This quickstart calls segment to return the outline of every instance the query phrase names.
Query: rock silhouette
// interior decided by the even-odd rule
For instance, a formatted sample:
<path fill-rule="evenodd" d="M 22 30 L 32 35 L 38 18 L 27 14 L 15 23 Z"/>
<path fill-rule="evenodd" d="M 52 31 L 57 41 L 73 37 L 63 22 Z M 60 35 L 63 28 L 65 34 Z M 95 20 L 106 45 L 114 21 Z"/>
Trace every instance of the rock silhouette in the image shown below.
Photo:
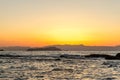
<path fill-rule="evenodd" d="M 111 59 L 115 59 L 115 56 L 108 55 L 104 54 L 89 54 L 91 55 L 86 55 L 85 58 L 100 58 Z"/>
<path fill-rule="evenodd" d="M 117 53 L 116 56 L 109 55 L 103 54 L 93 54 L 81 56 L 79 55 L 70 55 L 66 54 L 60 55 L 60 58 L 75 59 L 81 59 L 85 58 L 83 59 L 96 58 L 102 58 L 108 60 L 120 60 L 120 53 Z"/>
<path fill-rule="evenodd" d="M 116 57 L 120 58 L 120 53 L 117 53 Z"/>
<path fill-rule="evenodd" d="M 53 45 L 53 46 L 61 49 L 67 51 L 120 51 L 120 46 L 86 46 L 82 44 L 80 45 Z"/>
<path fill-rule="evenodd" d="M 31 48 L 26 51 L 61 51 L 61 49 L 54 47 L 45 47 L 43 48 Z"/>
<path fill-rule="evenodd" d="M 116 56 L 109 55 L 103 54 L 94 54 L 86 55 L 85 58 L 103 58 L 109 60 L 120 60 L 120 53 L 117 53 Z"/>
<path fill-rule="evenodd" d="M 18 55 L 4 54 L 0 54 L 0 58 L 12 58 L 16 59 L 14 58 L 21 59 L 25 59 L 23 58 L 28 59 L 40 60 L 40 61 L 45 60 L 52 61 L 50 60 L 61 61 L 62 58 L 69 59 L 88 59 L 92 58 L 90 59 L 94 58 L 92 59 L 97 58 L 95 59 L 99 58 L 109 60 L 120 60 L 120 53 L 117 53 L 115 56 L 103 54 L 97 54 L 83 55 L 77 55 L 63 54 L 55 56 L 51 56 L 47 55 L 49 56 L 43 55 Z M 52 59 L 48 58 L 50 57 L 54 58 Z M 37 58 L 35 59 L 35 57 L 39 57 Z"/>
<path fill-rule="evenodd" d="M 0 49 L 0 51 L 5 51 L 2 49 Z"/>

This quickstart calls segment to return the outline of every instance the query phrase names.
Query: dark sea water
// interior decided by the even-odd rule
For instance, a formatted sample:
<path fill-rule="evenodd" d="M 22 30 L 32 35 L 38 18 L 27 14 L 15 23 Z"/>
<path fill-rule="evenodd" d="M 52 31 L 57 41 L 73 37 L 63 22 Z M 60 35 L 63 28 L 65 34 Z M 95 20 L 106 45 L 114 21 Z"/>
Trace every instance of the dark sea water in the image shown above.
<path fill-rule="evenodd" d="M 35 51 L 30 52 L 26 51 L 1 51 L 0 54 L 7 55 L 21 55 L 26 56 L 28 57 L 16 58 L 10 58 L 8 57 L 0 58 L 0 80 L 120 80 L 120 60 L 106 60 L 101 58 L 97 59 L 73 59 L 59 58 L 58 60 L 58 56 L 64 54 L 80 55 L 97 54 L 102 54 L 115 55 L 120 52 L 120 51 L 46 51 L 39 51 L 35 52 Z"/>

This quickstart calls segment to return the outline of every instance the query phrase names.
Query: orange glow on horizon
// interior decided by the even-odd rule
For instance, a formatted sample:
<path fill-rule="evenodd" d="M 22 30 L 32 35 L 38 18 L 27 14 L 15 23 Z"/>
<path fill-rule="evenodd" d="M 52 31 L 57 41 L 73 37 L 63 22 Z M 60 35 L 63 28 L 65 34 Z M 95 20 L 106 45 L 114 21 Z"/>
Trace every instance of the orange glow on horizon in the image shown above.
<path fill-rule="evenodd" d="M 120 4 L 119 6 L 120 1 L 118 0 L 67 0 L 11 0 L 0 0 L 0 6 L 1 4 L 0 11 L 0 46 L 37 46 L 58 45 L 65 45 L 63 44 L 77 45 L 81 44 L 88 45 L 93 46 L 91 45 L 100 46 L 104 45 L 103 46 L 107 45 L 111 46 L 120 45 Z"/>

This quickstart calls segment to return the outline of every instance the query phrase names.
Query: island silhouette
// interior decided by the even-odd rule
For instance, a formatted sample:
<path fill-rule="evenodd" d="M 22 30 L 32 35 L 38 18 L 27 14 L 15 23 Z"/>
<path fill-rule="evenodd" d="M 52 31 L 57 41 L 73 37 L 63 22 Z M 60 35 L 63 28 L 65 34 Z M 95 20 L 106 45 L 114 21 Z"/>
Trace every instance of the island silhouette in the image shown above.
<path fill-rule="evenodd" d="M 48 45 L 50 46 L 38 47 L 31 47 L 17 46 L 2 47 L 0 48 L 3 49 L 5 51 L 120 51 L 120 46 L 93 46 L 79 45 Z"/>
<path fill-rule="evenodd" d="M 42 48 L 32 48 L 26 50 L 28 51 L 62 51 L 62 50 L 56 47 L 44 47 Z"/>

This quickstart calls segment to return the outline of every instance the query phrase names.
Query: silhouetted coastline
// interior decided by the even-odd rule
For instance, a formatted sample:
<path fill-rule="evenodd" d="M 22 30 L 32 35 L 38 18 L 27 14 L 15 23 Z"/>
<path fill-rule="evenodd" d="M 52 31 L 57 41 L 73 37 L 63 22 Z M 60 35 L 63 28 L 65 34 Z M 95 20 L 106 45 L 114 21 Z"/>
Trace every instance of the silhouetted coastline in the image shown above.
<path fill-rule="evenodd" d="M 54 45 L 50 46 L 42 47 L 37 47 L 33 48 L 35 47 L 30 47 L 18 46 L 14 46 L 4 47 L 0 47 L 0 48 L 5 50 L 6 51 L 62 51 L 60 50 L 65 51 L 120 51 L 120 46 L 92 46 L 78 45 Z"/>
<path fill-rule="evenodd" d="M 53 45 L 56 47 L 66 51 L 120 51 L 120 46 L 87 46 L 82 44 L 80 45 Z"/>
<path fill-rule="evenodd" d="M 42 48 L 32 48 L 26 50 L 28 51 L 63 51 L 61 49 L 54 47 L 44 47 Z"/>

